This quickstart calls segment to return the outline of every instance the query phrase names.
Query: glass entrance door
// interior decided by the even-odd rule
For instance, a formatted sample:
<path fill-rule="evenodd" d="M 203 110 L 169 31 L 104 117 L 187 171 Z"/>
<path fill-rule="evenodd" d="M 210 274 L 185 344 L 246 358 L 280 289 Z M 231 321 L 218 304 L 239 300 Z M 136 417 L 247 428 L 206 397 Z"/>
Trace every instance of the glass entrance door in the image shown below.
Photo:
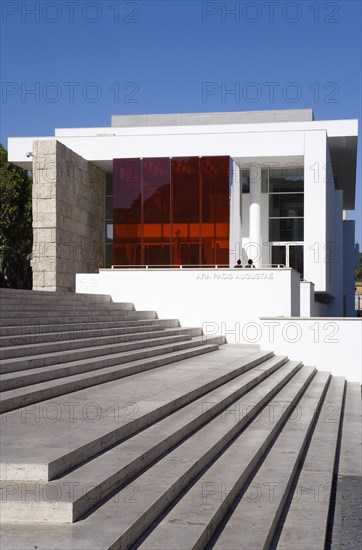
<path fill-rule="evenodd" d="M 275 265 L 283 265 L 287 267 L 286 256 L 286 246 L 284 245 L 273 245 L 272 248 L 272 264 Z"/>
<path fill-rule="evenodd" d="M 303 278 L 304 273 L 303 256 L 303 244 L 299 243 L 272 243 L 272 265 L 278 264 L 293 268 L 300 273 Z"/>

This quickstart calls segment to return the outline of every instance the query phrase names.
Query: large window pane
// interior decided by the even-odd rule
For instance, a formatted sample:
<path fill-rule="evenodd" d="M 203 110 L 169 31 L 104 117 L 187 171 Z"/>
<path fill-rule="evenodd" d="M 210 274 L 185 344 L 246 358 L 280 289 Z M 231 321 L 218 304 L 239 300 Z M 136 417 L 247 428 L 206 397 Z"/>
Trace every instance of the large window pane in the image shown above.
<path fill-rule="evenodd" d="M 284 245 L 272 245 L 272 264 L 275 265 L 279 264 L 294 268 L 297 271 L 303 276 L 303 245 L 291 245 L 288 244 Z"/>
<path fill-rule="evenodd" d="M 304 186 L 304 176 L 302 168 L 298 169 L 277 169 L 271 167 L 269 174 L 269 193 L 280 192 L 303 192 Z"/>
<path fill-rule="evenodd" d="M 104 240 L 104 267 L 111 267 L 113 260 L 113 173 L 106 173 L 105 197 L 105 201 Z"/>
<path fill-rule="evenodd" d="M 286 246 L 284 245 L 276 245 L 272 246 L 272 265 L 286 265 Z"/>
<path fill-rule="evenodd" d="M 250 193 L 250 174 L 249 170 L 241 170 L 240 175 L 241 173 L 241 180 L 242 192 L 243 194 L 248 193 Z"/>
<path fill-rule="evenodd" d="M 111 196 L 106 196 L 105 201 L 105 219 L 110 220 L 112 220 L 113 214 L 113 197 Z"/>
<path fill-rule="evenodd" d="M 114 247 L 114 263 L 118 265 L 211 265 L 228 263 L 229 243 L 229 157 L 184 157 L 172 158 L 118 159 L 114 161 L 113 197 Z M 106 206 L 109 211 L 111 199 Z"/>
<path fill-rule="evenodd" d="M 173 158 L 171 161 L 172 185 L 173 194 L 172 199 L 173 204 L 172 213 L 172 221 L 176 223 L 189 222 L 199 222 L 200 208 L 199 165 L 199 157 L 185 157 L 183 158 Z"/>
<path fill-rule="evenodd" d="M 202 194 L 202 216 L 201 220 L 202 224 L 201 231 L 201 265 L 214 265 L 220 263 L 228 263 L 228 260 L 224 262 L 225 254 L 226 249 L 228 255 L 229 239 L 229 167 L 230 161 L 229 157 L 202 157 L 201 162 Z"/>
<path fill-rule="evenodd" d="M 142 187 L 144 215 L 144 223 L 169 223 L 170 219 L 170 158 L 148 158 L 143 160 L 142 171 Z"/>
<path fill-rule="evenodd" d="M 117 218 L 116 222 L 123 223 L 129 223 L 131 222 L 140 223 L 141 217 L 141 159 L 122 159 L 114 161 L 113 205 L 114 213 Z"/>
<path fill-rule="evenodd" d="M 107 173 L 106 176 L 106 182 L 105 195 L 112 195 L 113 193 L 113 174 Z"/>
<path fill-rule="evenodd" d="M 264 193 L 268 193 L 269 177 L 269 173 L 268 169 L 262 169 L 261 172 L 261 192 Z"/>
<path fill-rule="evenodd" d="M 172 265 L 188 264 L 199 265 L 200 261 L 200 171 L 199 166 L 200 162 L 198 157 L 184 157 L 182 158 L 172 158 L 171 163 L 172 195 L 171 217 L 172 231 Z"/>
<path fill-rule="evenodd" d="M 144 254 L 144 261 L 146 265 L 169 265 L 170 261 L 170 158 L 148 158 L 143 160 L 142 165 L 142 193 L 143 215 L 143 239 L 142 243 Z"/>
<path fill-rule="evenodd" d="M 303 234 L 304 218 L 291 218 L 289 219 L 269 219 L 269 241 L 303 241 L 304 236 Z"/>
<path fill-rule="evenodd" d="M 114 233 L 114 247 L 113 262 L 117 265 L 138 265 L 142 263 L 141 250 L 141 159 L 114 159 L 113 187 L 113 211 Z"/>
<path fill-rule="evenodd" d="M 269 194 L 269 217 L 303 217 L 304 213 L 304 194 Z"/>

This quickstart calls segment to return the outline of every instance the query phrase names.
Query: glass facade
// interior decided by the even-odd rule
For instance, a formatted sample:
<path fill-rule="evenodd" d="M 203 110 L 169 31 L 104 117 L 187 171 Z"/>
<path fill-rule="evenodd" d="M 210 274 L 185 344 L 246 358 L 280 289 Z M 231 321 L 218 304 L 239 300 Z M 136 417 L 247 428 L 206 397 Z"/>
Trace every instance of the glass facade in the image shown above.
<path fill-rule="evenodd" d="M 106 173 L 105 198 L 105 213 L 104 217 L 105 221 L 105 228 L 104 233 L 105 237 L 104 250 L 104 267 L 111 267 L 113 260 L 113 181 L 112 174 Z"/>
<path fill-rule="evenodd" d="M 250 193 L 250 170 L 248 169 L 242 169 L 241 172 L 241 176 L 242 194 L 246 194 Z M 261 169 L 261 192 L 264 193 L 268 193 L 268 180 L 269 174 L 268 169 Z"/>
<path fill-rule="evenodd" d="M 304 266 L 303 261 L 304 219 L 304 173 L 302 168 L 290 168 L 278 169 L 272 168 L 269 172 L 269 241 L 273 243 L 272 248 L 272 264 L 280 264 L 295 268 L 303 277 Z"/>
<path fill-rule="evenodd" d="M 293 218 L 282 218 L 278 219 L 269 219 L 269 236 L 270 242 L 278 242 L 283 241 L 287 242 L 294 241 L 303 241 L 303 219 Z"/>
<path fill-rule="evenodd" d="M 287 243 L 289 244 L 277 245 L 272 245 L 272 264 L 275 265 L 281 264 L 286 266 L 293 267 L 303 277 L 304 270 L 303 245 L 294 245 Z"/>
<path fill-rule="evenodd" d="M 229 185 L 230 157 L 222 157 L 186 157 L 168 158 L 114 159 L 113 167 L 113 264 L 124 266 L 189 266 L 228 265 L 229 257 Z"/>
<path fill-rule="evenodd" d="M 287 168 L 283 169 L 270 169 L 269 178 L 269 241 L 283 241 L 287 242 L 292 241 L 303 241 L 304 237 L 304 174 L 302 169 L 294 168 Z"/>

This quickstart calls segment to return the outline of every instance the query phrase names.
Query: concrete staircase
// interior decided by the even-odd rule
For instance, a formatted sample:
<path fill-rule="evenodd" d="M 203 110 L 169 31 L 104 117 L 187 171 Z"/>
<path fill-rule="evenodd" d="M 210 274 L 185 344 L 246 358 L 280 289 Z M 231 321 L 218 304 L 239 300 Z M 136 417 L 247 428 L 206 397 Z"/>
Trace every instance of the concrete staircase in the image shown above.
<path fill-rule="evenodd" d="M 360 386 L 268 351 L 249 346 L 226 345 L 221 337 L 205 339 L 200 328 L 181 328 L 177 320 L 159 320 L 155 312 L 136 312 L 132 304 L 113 304 L 108 296 L 65 295 L 43 292 L 1 290 L 1 452 L 1 516 L 3 524 L 2 544 L 4 549 L 89 550 L 138 548 L 179 550 L 195 548 L 313 550 L 359 547 L 358 516 L 348 532 L 343 531 L 345 520 L 360 503 L 356 497 L 360 481 Z"/>

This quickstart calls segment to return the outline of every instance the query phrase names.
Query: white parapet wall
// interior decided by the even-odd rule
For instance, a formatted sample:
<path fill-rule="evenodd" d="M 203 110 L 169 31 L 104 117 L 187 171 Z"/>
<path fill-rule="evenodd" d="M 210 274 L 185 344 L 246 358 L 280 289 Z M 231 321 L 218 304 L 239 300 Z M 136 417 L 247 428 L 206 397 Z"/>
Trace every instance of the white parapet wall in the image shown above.
<path fill-rule="evenodd" d="M 178 318 L 182 326 L 201 326 L 206 337 L 221 334 L 226 336 L 228 343 L 235 343 L 259 345 L 261 349 L 273 351 L 277 354 L 288 355 L 290 359 L 302 360 L 305 365 L 315 366 L 321 370 L 327 370 L 336 375 L 344 376 L 348 380 L 361 382 L 362 320 L 356 318 L 300 317 L 300 304 L 305 302 L 305 311 L 310 303 L 311 284 L 301 285 L 299 273 L 291 269 L 106 269 L 96 274 L 76 274 L 76 293 L 110 294 L 114 302 L 133 302 L 137 310 L 152 310 L 157 312 L 159 318 Z"/>
<path fill-rule="evenodd" d="M 239 328 L 240 322 L 255 321 L 260 317 L 273 315 L 284 316 L 300 316 L 300 276 L 294 269 L 180 269 L 120 269 L 100 270 L 100 274 L 76 274 L 76 293 L 92 293 L 109 294 L 115 302 L 133 302 L 137 310 L 155 310 L 160 318 L 178 318 L 182 326 L 204 326 L 207 322 L 215 334 L 226 334 L 229 342 L 240 341 Z"/>
<path fill-rule="evenodd" d="M 284 318 L 268 317 L 260 319 L 260 347 L 265 350 L 272 350 L 277 354 L 287 355 L 292 360 L 302 360 L 304 365 L 315 366 L 320 370 L 330 371 L 334 376 L 343 376 L 349 381 L 355 381 L 361 384 L 362 378 L 362 319 L 356 318 L 317 317 L 307 318 Z"/>
<path fill-rule="evenodd" d="M 313 316 L 314 310 L 314 284 L 310 282 L 306 281 L 300 281 L 300 316 L 305 317 L 309 317 Z"/>

